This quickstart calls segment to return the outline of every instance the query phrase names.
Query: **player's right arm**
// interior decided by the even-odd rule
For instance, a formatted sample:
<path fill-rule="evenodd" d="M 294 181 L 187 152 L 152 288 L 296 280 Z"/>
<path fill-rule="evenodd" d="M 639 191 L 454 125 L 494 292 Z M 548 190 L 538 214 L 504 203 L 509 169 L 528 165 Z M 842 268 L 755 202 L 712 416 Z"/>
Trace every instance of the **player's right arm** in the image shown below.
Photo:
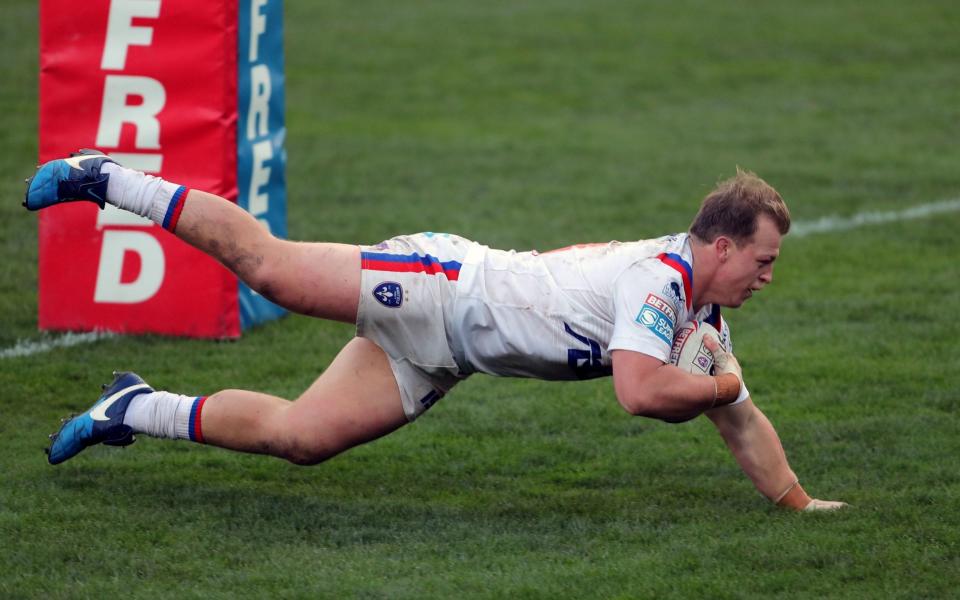
<path fill-rule="evenodd" d="M 690 313 L 688 293 L 679 274 L 659 261 L 652 259 L 633 264 L 614 279 L 614 328 L 609 347 L 611 358 L 615 391 L 620 404 L 630 414 L 675 422 L 690 420 L 708 409 L 735 401 L 740 391 L 742 379 L 737 376 L 715 377 L 688 373 L 670 364 L 670 351 L 678 323 Z"/>
<path fill-rule="evenodd" d="M 611 353 L 614 385 L 617 398 L 622 407 L 632 415 L 650 417 L 672 422 L 686 421 L 714 407 L 728 404 L 736 400 L 740 389 L 740 381 L 729 378 L 689 374 L 648 354 L 627 350 L 615 350 Z"/>

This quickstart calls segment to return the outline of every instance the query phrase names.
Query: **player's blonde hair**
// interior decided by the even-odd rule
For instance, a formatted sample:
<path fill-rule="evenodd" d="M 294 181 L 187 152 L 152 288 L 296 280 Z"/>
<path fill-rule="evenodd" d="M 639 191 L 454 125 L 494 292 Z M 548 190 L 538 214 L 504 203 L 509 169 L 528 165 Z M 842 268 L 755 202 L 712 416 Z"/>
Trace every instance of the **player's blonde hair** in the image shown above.
<path fill-rule="evenodd" d="M 780 194 L 771 186 L 755 174 L 737 167 L 737 172 L 735 176 L 721 182 L 704 199 L 699 210 L 688 231 L 701 241 L 711 243 L 720 235 L 733 239 L 737 244 L 750 241 L 755 233 L 758 225 L 757 220 L 759 215 L 764 214 L 770 217 L 777 227 L 781 235 L 785 235 L 790 229 L 790 213 Z"/>

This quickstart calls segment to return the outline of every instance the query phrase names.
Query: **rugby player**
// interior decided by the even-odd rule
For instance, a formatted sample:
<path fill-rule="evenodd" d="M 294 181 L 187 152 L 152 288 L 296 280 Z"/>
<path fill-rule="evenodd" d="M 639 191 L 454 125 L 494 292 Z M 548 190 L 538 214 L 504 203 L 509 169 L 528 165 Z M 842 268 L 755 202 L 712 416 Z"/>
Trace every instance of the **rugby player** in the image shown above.
<path fill-rule="evenodd" d="M 289 310 L 306 315 L 356 324 L 357 334 L 313 384 L 295 402 L 252 391 L 224 390 L 202 398 L 154 390 L 134 373 L 118 373 L 89 411 L 65 421 L 47 450 L 49 463 L 57 465 L 96 443 L 123 446 L 133 442 L 135 433 L 204 443 L 239 451 L 268 454 L 302 465 L 317 464 L 348 449 L 392 432 L 420 415 L 472 373 L 560 380 L 612 375 L 617 400 L 629 414 L 677 422 L 706 413 L 757 490 L 777 504 L 793 510 L 831 510 L 846 504 L 810 498 L 790 467 L 775 429 L 750 398 L 719 307 L 736 308 L 771 282 L 782 239 L 790 227 L 789 211 L 779 194 L 758 176 L 742 170 L 708 194 L 687 233 L 634 242 L 581 245 L 543 253 L 500 251 L 454 235 L 425 233 L 397 237 L 373 246 L 293 242 L 275 238 L 245 210 L 222 198 L 123 167 L 97 151 L 85 150 L 72 157 L 48 162 L 29 180 L 24 205 L 32 211 L 77 199 L 112 205 L 145 217 L 219 261 L 258 293 Z M 709 322 L 719 331 L 721 339 L 705 338 L 717 366 L 714 375 L 693 375 L 671 364 L 670 353 L 675 330 L 690 319 Z"/>

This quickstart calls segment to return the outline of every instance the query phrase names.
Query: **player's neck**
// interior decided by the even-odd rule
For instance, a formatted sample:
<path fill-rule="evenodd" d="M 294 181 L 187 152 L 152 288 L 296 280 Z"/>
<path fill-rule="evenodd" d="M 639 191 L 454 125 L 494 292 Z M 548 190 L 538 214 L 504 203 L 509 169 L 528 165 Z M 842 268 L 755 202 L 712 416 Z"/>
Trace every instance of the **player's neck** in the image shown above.
<path fill-rule="evenodd" d="M 693 257 L 694 277 L 691 283 L 693 291 L 692 305 L 695 311 L 699 311 L 704 306 L 713 302 L 711 298 L 710 291 L 718 265 L 715 254 L 711 250 L 711 246 L 690 235 L 690 244 Z"/>

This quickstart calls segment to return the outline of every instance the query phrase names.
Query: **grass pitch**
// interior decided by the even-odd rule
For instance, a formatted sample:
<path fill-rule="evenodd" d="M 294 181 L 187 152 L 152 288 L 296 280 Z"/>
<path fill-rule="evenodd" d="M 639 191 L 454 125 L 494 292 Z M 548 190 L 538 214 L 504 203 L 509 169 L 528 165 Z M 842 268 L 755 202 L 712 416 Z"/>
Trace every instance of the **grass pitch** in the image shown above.
<path fill-rule="evenodd" d="M 727 316 L 754 400 L 774 422 L 800 480 L 814 496 L 851 502 L 854 508 L 832 515 L 792 515 L 773 508 L 752 489 L 705 418 L 674 426 L 628 416 L 617 406 L 609 379 L 568 385 L 475 376 L 409 428 L 315 468 L 298 468 L 272 459 L 143 438 L 127 451 L 98 447 L 55 469 L 46 465 L 41 449 L 60 416 L 87 407 L 112 369 L 135 369 L 156 387 L 196 394 L 237 386 L 293 397 L 311 382 L 353 332 L 347 327 L 294 316 L 250 332 L 236 344 L 131 336 L 0 362 L 0 597 L 412 597 L 953 597 L 960 582 L 960 364 L 955 316 L 960 312 L 960 212 L 786 240 L 772 287 Z M 738 165 L 755 170 L 782 191 L 797 220 L 904 208 L 960 196 L 960 73 L 956 2 L 631 2 L 330 2 L 286 4 L 290 229 L 292 238 L 366 243 L 419 230 L 452 231 L 501 247 L 548 249 L 576 242 L 637 239 L 685 229 L 702 195 Z M 0 347 L 43 337 L 36 330 L 36 224 L 18 204 L 36 156 L 37 8 L 29 1 L 4 4 L 0 113 L 4 142 L 0 186 Z"/>

